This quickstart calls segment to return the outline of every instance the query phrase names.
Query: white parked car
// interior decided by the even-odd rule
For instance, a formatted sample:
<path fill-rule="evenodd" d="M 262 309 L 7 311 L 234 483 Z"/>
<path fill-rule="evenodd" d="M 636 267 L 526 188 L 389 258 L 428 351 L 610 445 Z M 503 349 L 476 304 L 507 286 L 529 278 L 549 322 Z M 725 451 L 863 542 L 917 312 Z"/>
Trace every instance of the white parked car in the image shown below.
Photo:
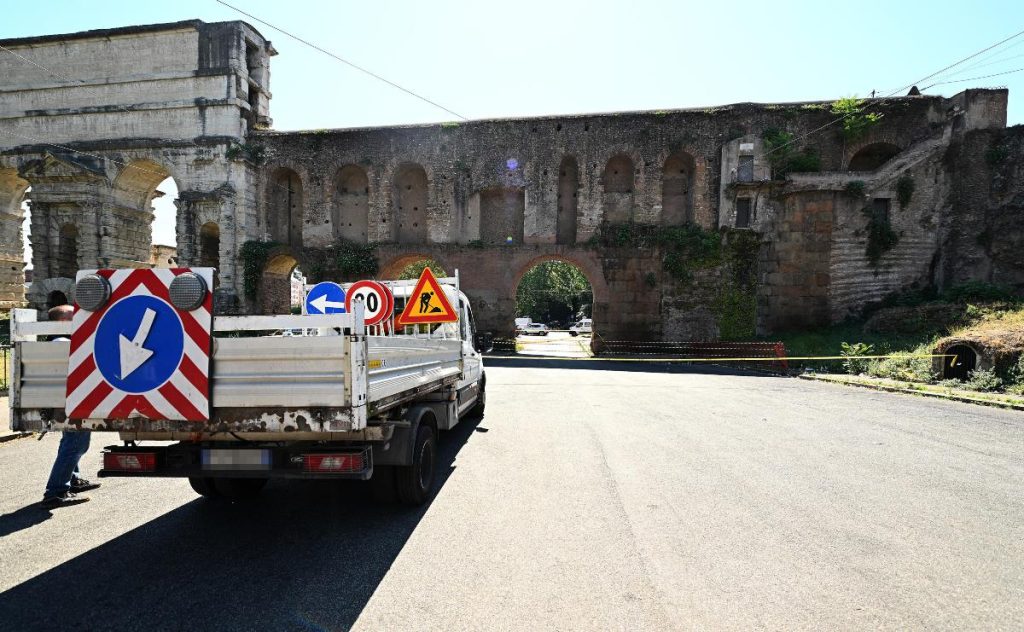
<path fill-rule="evenodd" d="M 530 335 L 547 336 L 549 332 L 548 327 L 542 323 L 530 323 L 522 331 L 523 335 Z"/>
<path fill-rule="evenodd" d="M 592 335 L 592 319 L 582 319 L 574 324 L 569 330 L 572 336 L 577 336 L 582 334 L 587 335 Z"/>

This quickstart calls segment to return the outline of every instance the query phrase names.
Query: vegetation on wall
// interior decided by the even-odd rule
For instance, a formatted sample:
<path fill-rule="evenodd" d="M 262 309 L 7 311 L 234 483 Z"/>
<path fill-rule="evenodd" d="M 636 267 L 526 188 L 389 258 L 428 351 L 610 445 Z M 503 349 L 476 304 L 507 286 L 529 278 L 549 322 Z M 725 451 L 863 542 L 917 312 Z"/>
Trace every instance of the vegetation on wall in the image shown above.
<path fill-rule="evenodd" d="M 270 252 L 281 245 L 277 242 L 256 240 L 250 240 L 242 244 L 239 253 L 243 269 L 244 294 L 251 299 L 255 299 L 259 288 L 260 279 L 267 262 Z"/>
<path fill-rule="evenodd" d="M 790 172 L 817 172 L 821 170 L 821 161 L 819 156 L 811 150 L 805 147 L 798 148 L 794 142 L 795 136 L 791 133 L 773 127 L 763 131 L 762 138 L 765 154 L 771 166 L 773 179 L 784 179 Z"/>
<path fill-rule="evenodd" d="M 266 150 L 264 146 L 256 143 L 233 143 L 226 151 L 225 155 L 230 160 L 234 160 L 239 159 L 247 161 L 255 165 L 261 165 L 265 162 L 266 156 Z"/>
<path fill-rule="evenodd" d="M 324 280 L 327 275 L 337 276 L 339 280 L 357 280 L 361 278 L 373 277 L 377 273 L 378 267 L 376 255 L 376 245 L 357 243 L 340 239 L 327 248 L 303 248 L 303 259 L 312 281 L 317 282 Z"/>
<path fill-rule="evenodd" d="M 723 229 L 719 231 L 707 230 L 695 224 L 667 227 L 629 223 L 612 225 L 605 223 L 589 245 L 628 248 L 659 248 L 662 256 L 662 267 L 670 279 L 684 285 L 695 284 L 695 271 L 720 268 L 721 272 L 713 281 L 713 286 L 700 288 L 713 293 L 709 304 L 717 319 L 720 337 L 728 341 L 754 338 L 756 326 L 756 299 L 757 265 L 761 244 L 761 235 L 751 230 Z"/>
<path fill-rule="evenodd" d="M 856 198 L 863 197 L 866 189 L 865 181 L 860 180 L 853 180 L 855 181 L 848 182 L 843 191 L 848 195 Z"/>
<path fill-rule="evenodd" d="M 865 253 L 871 265 L 877 267 L 881 257 L 898 243 L 900 237 L 893 229 L 887 215 L 877 213 L 869 206 L 862 209 L 862 213 L 868 218 L 867 231 L 867 244 Z"/>
<path fill-rule="evenodd" d="M 883 115 L 879 113 L 869 112 L 864 112 L 864 101 L 855 97 L 849 97 L 836 100 L 831 106 L 831 113 L 838 116 L 842 117 L 842 124 L 841 135 L 844 141 L 849 142 L 859 140 L 867 134 L 868 130 L 880 121 Z"/>
<path fill-rule="evenodd" d="M 897 180 L 896 187 L 897 199 L 901 209 L 905 208 L 910 202 L 915 189 L 915 182 L 912 176 L 908 175 L 903 175 Z"/>

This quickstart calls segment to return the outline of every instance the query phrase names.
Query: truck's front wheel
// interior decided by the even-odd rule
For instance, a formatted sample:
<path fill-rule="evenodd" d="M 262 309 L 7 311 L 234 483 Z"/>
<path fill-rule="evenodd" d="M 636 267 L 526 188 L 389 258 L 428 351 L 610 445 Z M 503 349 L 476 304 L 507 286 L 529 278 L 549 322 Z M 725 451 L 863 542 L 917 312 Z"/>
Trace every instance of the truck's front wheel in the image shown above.
<path fill-rule="evenodd" d="M 434 485 L 436 458 L 436 439 L 433 431 L 429 426 L 420 425 L 417 432 L 412 465 L 395 468 L 396 489 L 401 502 L 412 505 L 421 505 L 427 501 Z"/>

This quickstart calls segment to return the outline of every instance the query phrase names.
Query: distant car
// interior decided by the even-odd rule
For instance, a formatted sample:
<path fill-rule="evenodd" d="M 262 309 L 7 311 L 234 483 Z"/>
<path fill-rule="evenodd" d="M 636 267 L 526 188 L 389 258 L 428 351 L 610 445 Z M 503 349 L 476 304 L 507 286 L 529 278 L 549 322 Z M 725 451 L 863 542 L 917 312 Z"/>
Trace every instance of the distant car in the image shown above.
<path fill-rule="evenodd" d="M 592 319 L 582 319 L 569 328 L 571 336 L 577 336 L 583 334 L 588 335 L 592 335 Z"/>
<path fill-rule="evenodd" d="M 522 330 L 524 335 L 530 335 L 547 336 L 549 332 L 548 326 L 542 323 L 530 323 Z"/>

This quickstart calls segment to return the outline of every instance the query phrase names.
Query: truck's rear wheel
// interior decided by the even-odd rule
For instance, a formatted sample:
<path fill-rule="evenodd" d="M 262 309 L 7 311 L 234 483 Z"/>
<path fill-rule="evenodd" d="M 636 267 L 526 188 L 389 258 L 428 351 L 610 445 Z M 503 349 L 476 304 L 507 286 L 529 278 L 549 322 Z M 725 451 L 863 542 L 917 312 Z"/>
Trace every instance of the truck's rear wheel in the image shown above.
<path fill-rule="evenodd" d="M 220 496 L 230 499 L 245 499 L 254 497 L 261 491 L 268 481 L 266 478 L 214 478 L 213 485 Z"/>
<path fill-rule="evenodd" d="M 486 402 L 486 391 L 485 387 L 486 383 L 485 380 L 481 379 L 478 392 L 477 399 L 472 409 L 470 410 L 470 414 L 474 416 L 481 416 L 484 414 Z"/>
<path fill-rule="evenodd" d="M 220 497 L 220 494 L 214 485 L 212 478 L 206 477 L 189 477 L 189 481 L 190 485 L 195 492 L 202 496 L 212 498 Z"/>
<path fill-rule="evenodd" d="M 412 465 L 396 468 L 395 474 L 396 482 L 396 491 L 401 502 L 412 505 L 421 505 L 428 500 L 435 480 L 436 453 L 436 439 L 433 431 L 429 426 L 420 425 L 417 432 Z"/>

